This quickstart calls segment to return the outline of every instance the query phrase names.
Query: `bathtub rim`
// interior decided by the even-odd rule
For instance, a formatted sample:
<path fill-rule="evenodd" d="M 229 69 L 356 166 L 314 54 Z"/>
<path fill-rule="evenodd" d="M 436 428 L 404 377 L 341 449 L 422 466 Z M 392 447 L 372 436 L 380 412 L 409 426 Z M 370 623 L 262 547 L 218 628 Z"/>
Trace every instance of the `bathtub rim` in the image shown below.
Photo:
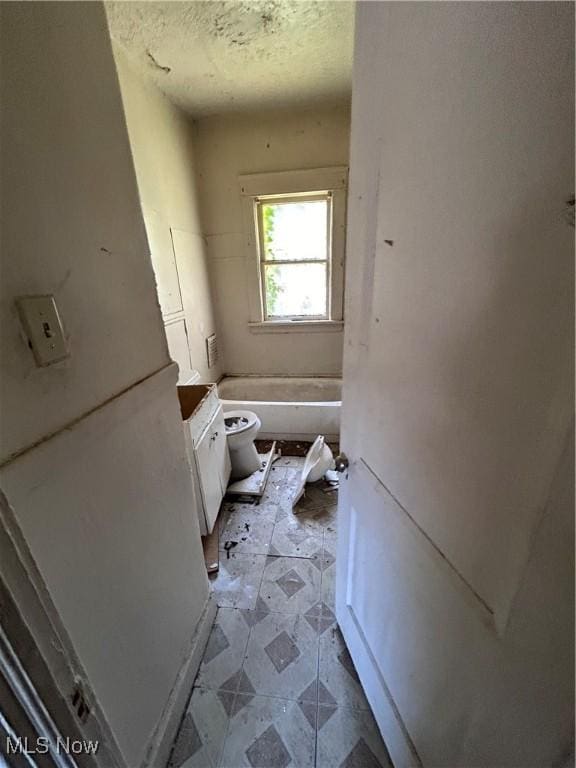
<path fill-rule="evenodd" d="M 225 374 L 220 377 L 216 383 L 219 398 L 222 403 L 229 402 L 240 402 L 248 404 L 263 403 L 274 405 L 305 405 L 314 406 L 319 405 L 342 406 L 342 391 L 343 381 L 342 376 L 328 375 L 313 376 L 291 375 L 229 374 Z M 220 394 L 220 385 L 228 379 L 249 379 L 253 381 L 262 380 L 272 380 L 276 382 L 282 380 L 309 382 L 318 381 L 336 383 L 340 384 L 340 398 L 333 400 L 301 400 L 285 399 L 281 400 L 273 399 L 265 399 L 255 400 L 252 398 L 238 398 L 234 399 Z"/>
<path fill-rule="evenodd" d="M 242 403 L 248 406 L 256 406 L 264 404 L 272 406 L 321 406 L 334 407 L 343 405 L 341 400 L 333 401 L 304 401 L 284 400 L 280 401 L 270 400 L 253 400 L 241 399 L 233 400 L 220 397 L 220 403 L 224 406 L 225 404 Z"/>

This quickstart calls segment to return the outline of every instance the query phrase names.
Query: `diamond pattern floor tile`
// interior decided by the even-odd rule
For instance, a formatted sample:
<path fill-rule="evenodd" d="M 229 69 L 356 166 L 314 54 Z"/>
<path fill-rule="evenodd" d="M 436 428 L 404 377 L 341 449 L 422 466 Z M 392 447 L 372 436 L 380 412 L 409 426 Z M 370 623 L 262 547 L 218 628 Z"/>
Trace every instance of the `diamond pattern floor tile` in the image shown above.
<path fill-rule="evenodd" d="M 276 524 L 272 536 L 270 554 L 298 557 L 310 557 L 315 556 L 322 550 L 323 532 L 322 526 L 304 517 L 300 518 L 288 513 Z"/>
<path fill-rule="evenodd" d="M 223 682 L 227 679 L 241 667 L 249 635 L 249 628 L 244 619 L 241 611 L 229 608 L 220 608 L 206 647 L 201 665 L 195 684 L 201 687 L 216 689 L 222 687 Z"/>
<path fill-rule="evenodd" d="M 261 696 L 257 696 L 231 720 L 220 765 L 223 768 L 284 768 L 289 765 L 293 768 L 313 768 L 315 752 L 315 731 L 299 707 L 297 702 Z"/>
<path fill-rule="evenodd" d="M 319 676 L 322 683 L 328 688 L 335 699 L 338 706 L 344 706 L 355 709 L 370 710 L 351 658 L 340 631 L 335 624 L 320 637 Z"/>
<path fill-rule="evenodd" d="M 195 688 L 174 744 L 173 750 L 168 764 L 169 768 L 215 768 L 219 765 L 225 738 L 228 728 L 228 714 L 216 692 L 199 688 Z"/>
<path fill-rule="evenodd" d="M 263 648 L 279 674 L 282 672 L 293 662 L 300 656 L 300 651 L 298 647 L 287 632 L 283 631 L 267 645 Z"/>
<path fill-rule="evenodd" d="M 335 563 L 335 558 L 329 550 L 323 548 L 313 554 L 312 558 L 315 566 L 321 571 L 327 570 Z"/>
<path fill-rule="evenodd" d="M 260 596 L 272 611 L 290 613 L 303 613 L 319 601 L 321 584 L 321 573 L 315 565 L 308 559 L 285 557 L 268 557 L 262 578 Z"/>
<path fill-rule="evenodd" d="M 234 554 L 267 554 L 270 543 L 278 509 L 277 505 L 266 504 L 254 505 L 248 505 L 231 503 L 221 512 L 219 546 L 221 552 L 225 551 L 227 544 L 234 543 Z"/>
<path fill-rule="evenodd" d="M 391 768 L 391 763 L 336 622 L 334 602 L 337 532 L 337 492 L 325 492 L 325 482 L 309 486 L 294 515 L 292 501 L 304 458 L 282 457 L 274 466 L 264 498 L 258 506 L 227 502 L 221 512 L 221 571 L 211 582 L 220 608 L 206 648 L 193 693 L 172 752 L 170 768 Z M 228 558 L 223 550 L 227 540 L 239 541 Z"/>
<path fill-rule="evenodd" d="M 253 627 L 250 636 L 243 668 L 250 679 L 257 694 L 276 696 L 289 699 L 298 699 L 311 683 L 316 681 L 318 669 L 318 635 L 303 616 L 271 613 L 262 621 Z"/>
<path fill-rule="evenodd" d="M 336 625 L 336 618 L 334 613 L 328 605 L 322 601 L 320 601 L 307 611 L 303 616 L 310 625 L 319 635 L 323 634 L 331 627 Z"/>
<path fill-rule="evenodd" d="M 269 768 L 269 766 L 276 766 L 279 768 L 285 768 L 292 760 L 291 756 L 277 730 L 272 723 L 245 751 L 245 754 L 253 768 Z"/>
<path fill-rule="evenodd" d="M 390 758 L 372 714 L 368 711 L 351 710 L 344 707 L 319 707 L 316 768 L 393 768 Z"/>
<path fill-rule="evenodd" d="M 177 742 L 176 740 L 170 760 L 170 765 L 174 768 L 180 768 L 184 763 L 195 755 L 197 751 L 203 747 L 203 743 L 191 714 L 188 711 L 180 727 Z"/>
<path fill-rule="evenodd" d="M 341 764 L 341 768 L 380 768 L 381 764 L 368 745 L 364 738 L 360 737 L 345 759 Z"/>
<path fill-rule="evenodd" d="M 305 587 L 306 582 L 301 578 L 297 571 L 296 572 L 293 568 L 288 571 L 282 573 L 274 582 L 280 587 L 287 598 L 291 598 L 292 597 Z"/>
<path fill-rule="evenodd" d="M 323 544 L 323 555 L 321 583 L 321 600 L 335 612 L 335 590 L 336 568 L 336 544 L 335 535 L 325 530 Z"/>
<path fill-rule="evenodd" d="M 254 698 L 255 691 L 248 676 L 241 667 L 235 673 L 222 682 L 221 686 L 216 693 L 218 700 L 228 716 L 232 717 L 235 715 Z"/>
<path fill-rule="evenodd" d="M 263 601 L 261 597 L 258 596 L 254 610 L 241 609 L 241 614 L 248 627 L 251 627 L 260 622 L 270 611 L 267 603 Z"/>
<path fill-rule="evenodd" d="M 238 554 L 231 552 L 229 557 L 221 555 L 219 571 L 210 579 L 212 591 L 214 592 L 219 607 L 224 607 L 254 609 L 256 604 L 260 583 L 266 560 L 266 555 Z"/>

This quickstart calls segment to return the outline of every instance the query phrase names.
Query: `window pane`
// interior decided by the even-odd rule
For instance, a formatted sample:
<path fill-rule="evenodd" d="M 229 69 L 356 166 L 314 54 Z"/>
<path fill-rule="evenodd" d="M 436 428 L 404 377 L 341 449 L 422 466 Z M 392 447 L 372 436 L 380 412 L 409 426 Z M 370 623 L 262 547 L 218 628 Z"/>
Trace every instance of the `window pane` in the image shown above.
<path fill-rule="evenodd" d="M 283 203 L 262 203 L 262 213 L 264 260 L 303 260 L 327 258 L 327 224 L 328 204 L 326 200 Z"/>
<path fill-rule="evenodd" d="M 264 265 L 267 317 L 299 316 L 326 316 L 327 309 L 326 302 L 326 263 L 320 264 L 292 264 L 276 265 L 270 264 Z"/>

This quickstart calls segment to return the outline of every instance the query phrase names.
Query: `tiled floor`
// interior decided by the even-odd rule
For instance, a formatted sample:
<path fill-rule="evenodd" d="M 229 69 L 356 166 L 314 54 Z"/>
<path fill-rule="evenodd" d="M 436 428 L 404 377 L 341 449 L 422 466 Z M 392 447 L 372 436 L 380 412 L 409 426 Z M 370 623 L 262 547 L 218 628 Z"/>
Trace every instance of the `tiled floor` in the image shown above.
<path fill-rule="evenodd" d="M 388 768 L 391 763 L 336 622 L 334 603 L 334 580 L 336 549 L 336 493 L 309 486 L 295 516 L 292 511 L 292 500 L 302 459 L 285 457 L 276 462 L 260 505 L 225 503 L 220 514 L 220 570 L 211 584 L 220 607 L 171 757 L 171 768 L 286 768 Z M 227 542 L 237 542 L 227 553 Z"/>

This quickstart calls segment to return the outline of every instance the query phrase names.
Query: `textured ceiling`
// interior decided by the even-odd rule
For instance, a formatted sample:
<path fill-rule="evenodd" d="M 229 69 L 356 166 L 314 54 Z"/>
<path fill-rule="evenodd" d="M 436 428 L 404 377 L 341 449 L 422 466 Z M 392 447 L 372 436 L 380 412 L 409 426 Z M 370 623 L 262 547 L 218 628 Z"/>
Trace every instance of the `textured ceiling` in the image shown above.
<path fill-rule="evenodd" d="M 276 108 L 342 101 L 350 99 L 353 38 L 353 3 L 344 0 L 197 0 L 190 2 L 107 2 L 106 6 L 112 38 L 139 70 L 149 75 L 174 103 L 197 116 L 249 109 Z"/>

